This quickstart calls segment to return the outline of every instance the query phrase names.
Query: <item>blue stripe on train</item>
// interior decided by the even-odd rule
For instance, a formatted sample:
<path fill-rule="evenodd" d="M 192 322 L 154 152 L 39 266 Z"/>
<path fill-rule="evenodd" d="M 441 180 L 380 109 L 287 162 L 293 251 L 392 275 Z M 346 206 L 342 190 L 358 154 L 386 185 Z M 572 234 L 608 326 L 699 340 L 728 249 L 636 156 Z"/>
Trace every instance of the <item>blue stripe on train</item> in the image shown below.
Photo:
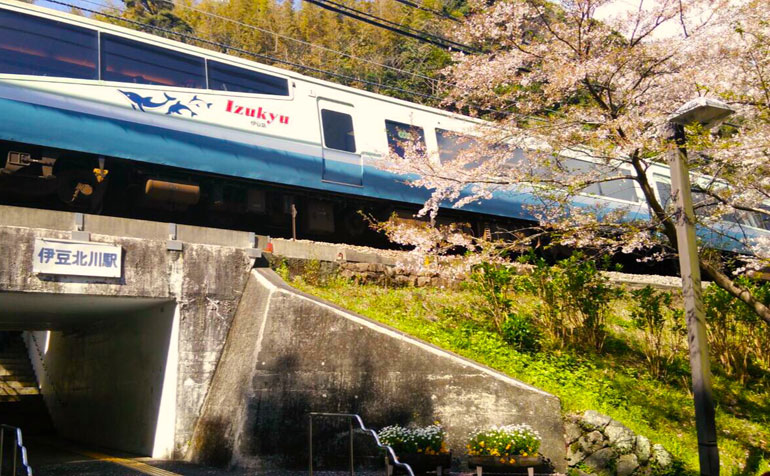
<path fill-rule="evenodd" d="M 7 140 L 91 153 L 223 175 L 246 178 L 285 185 L 290 185 L 379 199 L 410 203 L 420 205 L 428 199 L 430 193 L 424 189 L 411 187 L 404 183 L 404 178 L 368 165 L 364 167 L 363 187 L 353 187 L 322 180 L 324 167 L 321 157 L 230 141 L 127 121 L 0 98 L 3 117 L 0 121 L 0 138 Z M 526 219 L 531 217 L 522 207 L 521 196 L 514 200 L 500 196 L 490 200 L 465 206 L 463 210 L 480 213 Z"/>
<path fill-rule="evenodd" d="M 251 145 L 137 123 L 0 98 L 0 110 L 4 111 L 0 124 L 0 139 L 78 151 L 236 177 L 248 178 L 268 182 L 421 205 L 430 197 L 427 190 L 408 186 L 403 178 L 367 165 L 363 169 L 363 187 L 353 187 L 322 180 L 324 167 L 321 157 Z M 532 195 L 511 192 L 496 192 L 492 199 L 465 205 L 464 211 L 522 219 L 533 219 L 526 209 L 526 204 L 534 204 Z M 742 246 L 724 236 L 701 228 L 698 234 L 717 248 L 741 251 Z M 588 206 L 598 201 L 594 198 L 580 198 L 581 202 L 573 205 Z M 603 207 L 610 208 L 623 205 L 599 199 Z M 724 235 L 737 237 L 738 231 L 722 229 Z M 647 215 L 646 210 L 641 209 L 631 215 L 640 218 Z"/>

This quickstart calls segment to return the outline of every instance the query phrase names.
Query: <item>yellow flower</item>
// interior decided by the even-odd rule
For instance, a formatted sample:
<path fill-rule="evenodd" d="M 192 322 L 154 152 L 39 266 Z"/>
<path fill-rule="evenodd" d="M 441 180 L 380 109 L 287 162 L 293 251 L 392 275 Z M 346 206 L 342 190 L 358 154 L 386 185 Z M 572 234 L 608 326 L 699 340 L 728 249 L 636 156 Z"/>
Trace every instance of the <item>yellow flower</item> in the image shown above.
<path fill-rule="evenodd" d="M 527 456 L 528 456 L 527 452 L 522 452 L 522 456 L 526 457 Z"/>
<path fill-rule="evenodd" d="M 509 464 L 513 464 L 515 463 L 515 459 L 511 458 L 509 462 L 511 463 Z"/>
<path fill-rule="evenodd" d="M 503 458 L 501 458 L 500 461 L 501 463 L 505 463 L 505 459 Z"/>
<path fill-rule="evenodd" d="M 483 441 L 482 440 L 479 444 L 480 447 L 481 445 L 482 449 L 485 445 L 485 442 Z"/>

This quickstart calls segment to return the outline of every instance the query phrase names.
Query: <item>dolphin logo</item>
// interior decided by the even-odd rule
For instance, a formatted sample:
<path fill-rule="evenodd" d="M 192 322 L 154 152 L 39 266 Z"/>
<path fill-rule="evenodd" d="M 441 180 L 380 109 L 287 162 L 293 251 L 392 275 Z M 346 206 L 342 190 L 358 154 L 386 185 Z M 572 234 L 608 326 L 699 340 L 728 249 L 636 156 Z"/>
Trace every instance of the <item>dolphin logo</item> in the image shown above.
<path fill-rule="evenodd" d="M 190 108 L 185 105 L 181 104 L 178 100 L 177 102 L 170 106 L 166 114 L 166 115 L 177 114 L 182 115 L 183 111 L 189 111 L 191 115 L 190 117 L 195 117 L 197 114 L 190 109 Z"/>
<path fill-rule="evenodd" d="M 205 104 L 207 108 L 210 108 L 212 105 L 212 103 L 208 103 L 201 99 L 196 96 L 198 95 L 196 95 L 187 103 L 190 104 L 191 104 L 199 102 Z"/>
<path fill-rule="evenodd" d="M 166 101 L 154 103 L 151 96 L 144 97 L 134 92 L 118 90 L 123 94 L 132 102 L 132 107 L 135 111 L 138 107 L 138 109 L 145 112 L 144 108 L 155 108 L 160 107 L 172 101 L 177 99 L 172 97 L 165 93 Z"/>

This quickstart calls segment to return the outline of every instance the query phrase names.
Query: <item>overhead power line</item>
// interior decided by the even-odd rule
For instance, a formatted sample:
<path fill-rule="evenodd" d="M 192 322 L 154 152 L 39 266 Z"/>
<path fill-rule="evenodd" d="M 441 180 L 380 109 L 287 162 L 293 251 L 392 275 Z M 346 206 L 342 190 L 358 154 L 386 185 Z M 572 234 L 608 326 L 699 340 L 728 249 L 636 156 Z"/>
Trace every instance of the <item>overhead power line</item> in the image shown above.
<path fill-rule="evenodd" d="M 43 0 L 43 1 L 68 7 L 134 25 L 140 28 L 145 28 L 177 36 L 184 39 L 194 41 L 213 46 L 225 51 L 229 50 L 259 59 L 271 61 L 302 70 L 339 78 L 388 90 L 400 92 L 418 97 L 441 101 L 439 97 L 403 88 L 388 85 L 322 69 L 279 58 L 269 55 L 255 52 L 185 33 L 178 32 L 173 30 L 128 19 L 101 11 L 90 9 L 60 0 Z M 85 0 L 81 1 L 108 8 L 112 6 Z"/>
<path fill-rule="evenodd" d="M 345 57 L 397 72 L 426 80 L 430 82 L 436 82 L 437 80 L 428 76 L 374 61 L 337 50 L 282 34 L 269 29 L 264 28 L 225 16 L 207 11 L 188 5 L 169 0 L 166 0 L 165 3 L 199 13 L 206 16 L 235 24 L 239 26 L 247 28 L 267 34 L 273 35 L 275 37 L 332 53 Z M 399 1 L 408 1 L 406 0 L 396 0 Z M 91 4 L 96 2 L 87 2 Z"/>
<path fill-rule="evenodd" d="M 442 11 L 437 10 L 426 7 L 422 5 L 417 4 L 408 0 L 395 0 L 400 3 L 422 11 L 428 12 L 433 14 L 450 20 L 456 22 L 460 22 L 460 20 Z"/>
<path fill-rule="evenodd" d="M 477 51 L 470 46 L 455 42 L 446 38 L 409 27 L 399 25 L 399 24 L 330 0 L 304 0 L 320 7 L 390 31 L 405 36 L 424 42 L 433 44 L 440 47 L 454 49 L 470 55 Z"/>

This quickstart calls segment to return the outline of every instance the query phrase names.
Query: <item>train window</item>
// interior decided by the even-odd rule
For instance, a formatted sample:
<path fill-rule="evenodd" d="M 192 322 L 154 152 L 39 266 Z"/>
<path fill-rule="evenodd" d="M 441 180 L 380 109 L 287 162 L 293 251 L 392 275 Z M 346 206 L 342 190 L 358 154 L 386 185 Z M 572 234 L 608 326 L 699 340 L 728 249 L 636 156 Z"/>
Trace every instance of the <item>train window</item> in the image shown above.
<path fill-rule="evenodd" d="M 287 79 L 212 61 L 207 61 L 209 84 L 209 89 L 216 90 L 285 96 L 289 95 L 288 79 Z"/>
<path fill-rule="evenodd" d="M 97 69 L 98 43 L 96 31 L 81 28 L 64 23 L 0 9 L 0 73 L 34 75 L 83 79 L 98 79 Z"/>
<path fill-rule="evenodd" d="M 619 179 L 600 183 L 599 186 L 601 191 L 601 195 L 617 199 L 634 202 L 639 201 L 633 179 Z"/>
<path fill-rule="evenodd" d="M 421 148 L 425 150 L 425 137 L 423 128 L 403 123 L 387 120 L 385 121 L 388 144 L 390 149 L 396 153 L 399 157 L 404 158 L 404 146 L 406 142 L 418 141 Z"/>
<path fill-rule="evenodd" d="M 356 152 L 356 147 L 352 117 L 348 114 L 343 113 L 322 108 L 321 112 L 322 118 L 324 141 L 327 148 L 331 148 L 348 152 Z"/>
<path fill-rule="evenodd" d="M 103 33 L 101 43 L 102 80 L 145 84 L 152 84 L 193 88 L 205 88 L 205 68 L 203 59 L 171 50 L 106 34 Z"/>
<path fill-rule="evenodd" d="M 591 184 L 582 190 L 582 192 L 592 194 L 628 201 L 634 202 L 638 201 L 638 196 L 632 179 L 617 179 Z M 618 170 L 612 168 L 604 165 L 573 159 L 566 159 L 562 162 L 569 173 L 577 174 L 587 173 L 593 171 L 599 171 L 600 175 L 607 176 L 618 175 Z"/>
<path fill-rule="evenodd" d="M 475 141 L 471 138 L 455 132 L 436 128 L 436 135 L 439 152 L 439 156 L 441 163 L 444 163 L 456 159 L 460 153 L 469 149 L 474 145 Z"/>
<path fill-rule="evenodd" d="M 578 175 L 590 173 L 596 169 L 596 164 L 580 160 L 568 158 L 562 160 L 562 164 L 566 172 L 572 175 Z M 596 195 L 601 195 L 601 190 L 598 183 L 592 183 L 581 190 L 581 192 Z"/>
<path fill-rule="evenodd" d="M 664 209 L 670 205 L 671 199 L 671 187 L 670 183 L 669 178 L 663 175 L 655 174 L 653 176 L 655 184 L 658 194 L 658 198 L 661 205 Z"/>

